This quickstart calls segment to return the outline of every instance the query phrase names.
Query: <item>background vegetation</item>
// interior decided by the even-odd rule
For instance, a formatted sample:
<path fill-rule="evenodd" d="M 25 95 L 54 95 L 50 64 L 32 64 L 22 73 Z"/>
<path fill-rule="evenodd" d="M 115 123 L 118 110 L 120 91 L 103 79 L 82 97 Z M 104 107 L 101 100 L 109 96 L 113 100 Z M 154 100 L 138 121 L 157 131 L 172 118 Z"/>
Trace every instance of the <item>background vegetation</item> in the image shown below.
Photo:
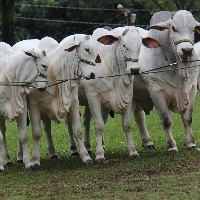
<path fill-rule="evenodd" d="M 60 41 L 65 37 L 72 34 L 79 33 L 92 34 L 93 30 L 98 27 L 102 27 L 108 25 L 113 28 L 117 26 L 123 26 L 127 24 L 127 19 L 122 12 L 117 9 L 117 4 L 122 4 L 127 9 L 138 16 L 134 25 L 146 28 L 149 24 L 150 18 L 155 11 L 164 10 L 168 10 L 173 11 L 182 9 L 186 9 L 191 11 L 196 19 L 200 21 L 200 0 L 148 0 L 150 1 L 142 0 L 103 0 L 99 1 L 95 0 L 1 0 L 1 24 L 3 35 L 3 41 L 12 45 L 17 41 L 29 38 L 36 38 L 40 39 L 45 36 L 50 36 L 59 41 Z M 197 40 L 200 40 L 198 37 Z"/>

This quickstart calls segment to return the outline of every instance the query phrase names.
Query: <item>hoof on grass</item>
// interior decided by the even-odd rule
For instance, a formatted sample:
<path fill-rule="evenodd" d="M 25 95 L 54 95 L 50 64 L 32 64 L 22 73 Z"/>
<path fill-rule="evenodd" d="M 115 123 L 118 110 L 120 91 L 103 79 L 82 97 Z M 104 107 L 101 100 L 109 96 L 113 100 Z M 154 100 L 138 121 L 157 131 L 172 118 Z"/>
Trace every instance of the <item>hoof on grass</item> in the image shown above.
<path fill-rule="evenodd" d="M 6 168 L 10 167 L 11 165 L 12 167 L 12 162 L 7 162 L 9 163 L 5 163 L 4 166 Z"/>
<path fill-rule="evenodd" d="M 140 159 L 140 155 L 138 154 L 134 154 L 129 157 L 132 159 Z"/>
<path fill-rule="evenodd" d="M 95 162 L 98 164 L 104 163 L 105 161 L 105 159 L 103 158 L 98 158 L 100 159 L 96 159 Z"/>
<path fill-rule="evenodd" d="M 192 146 L 191 146 L 186 149 L 190 151 L 198 150 L 200 149 L 196 147 L 196 145 Z"/>
<path fill-rule="evenodd" d="M 154 145 L 150 145 L 146 147 L 150 150 L 155 150 L 155 146 Z"/>
<path fill-rule="evenodd" d="M 27 171 L 34 171 L 35 170 L 35 166 L 34 165 L 30 165 L 32 166 L 26 168 Z"/>
<path fill-rule="evenodd" d="M 92 150 L 88 150 L 88 154 L 91 155 L 92 154 Z"/>
<path fill-rule="evenodd" d="M 39 167 L 41 166 L 37 163 L 35 164 L 34 165 L 34 169 L 33 170 L 41 168 Z"/>
<path fill-rule="evenodd" d="M 57 154 L 50 156 L 50 159 L 57 159 L 58 158 Z"/>
<path fill-rule="evenodd" d="M 23 160 L 19 159 L 21 160 L 17 160 L 17 163 L 22 164 L 23 164 Z"/>
<path fill-rule="evenodd" d="M 71 156 L 78 156 L 79 154 L 79 152 L 77 151 L 73 152 L 72 151 Z"/>
<path fill-rule="evenodd" d="M 90 160 L 88 160 L 85 162 L 84 163 L 85 165 L 89 165 L 93 164 L 93 162 L 90 158 Z"/>
<path fill-rule="evenodd" d="M 170 155 L 174 155 L 177 154 L 178 150 L 175 146 L 174 148 L 169 148 L 168 151 Z"/>

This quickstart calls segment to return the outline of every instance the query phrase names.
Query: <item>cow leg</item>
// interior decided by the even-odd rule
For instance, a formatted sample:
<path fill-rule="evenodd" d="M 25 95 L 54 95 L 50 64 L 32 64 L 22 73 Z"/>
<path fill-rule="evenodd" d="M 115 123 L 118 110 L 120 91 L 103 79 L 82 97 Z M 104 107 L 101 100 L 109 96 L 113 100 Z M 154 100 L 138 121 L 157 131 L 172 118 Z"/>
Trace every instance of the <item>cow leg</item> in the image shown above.
<path fill-rule="evenodd" d="M 17 118 L 17 123 L 18 129 L 19 139 L 22 145 L 23 153 L 23 163 L 25 164 L 25 168 L 28 169 L 33 169 L 33 163 L 31 162 L 30 153 L 29 155 L 28 141 L 27 124 L 27 106 L 25 98 L 25 96 L 23 96 L 24 104 L 24 110 L 22 114 Z"/>
<path fill-rule="evenodd" d="M 46 116 L 44 120 L 42 120 L 43 122 L 44 130 L 46 134 L 47 144 L 48 154 L 49 158 L 57 158 L 57 154 L 56 154 L 53 142 L 51 130 L 51 120 L 47 117 Z"/>
<path fill-rule="evenodd" d="M 155 106 L 160 118 L 162 126 L 166 133 L 168 146 L 168 152 L 177 152 L 178 150 L 176 144 L 176 142 L 173 137 L 172 132 L 172 120 L 168 106 L 163 94 L 161 93 L 157 94 L 151 93 L 151 96 Z"/>
<path fill-rule="evenodd" d="M 191 128 L 192 122 L 192 115 L 189 114 L 189 111 L 186 111 L 186 113 L 181 115 L 183 124 L 184 124 L 185 134 L 185 145 L 187 149 L 192 149 L 196 148 L 196 145 L 193 137 L 192 130 L 192 126 Z"/>
<path fill-rule="evenodd" d="M 18 143 L 18 147 L 17 160 L 18 163 L 23 163 L 23 151 L 22 144 L 19 138 Z"/>
<path fill-rule="evenodd" d="M 0 119 L 0 126 L 1 134 L 3 135 L 2 140 L 2 152 L 3 162 L 4 166 L 10 166 L 12 163 L 10 159 L 9 153 L 7 148 L 6 137 L 6 132 L 5 119 L 1 118 Z"/>
<path fill-rule="evenodd" d="M 91 116 L 92 118 L 91 113 L 89 107 L 89 105 L 88 105 L 86 106 L 85 106 L 83 115 L 83 119 L 84 135 L 85 135 L 84 139 L 84 143 L 87 150 L 90 155 L 92 153 L 90 141 L 90 128 Z"/>
<path fill-rule="evenodd" d="M 106 124 L 110 111 L 110 109 L 104 109 L 106 108 L 103 109 L 102 107 L 102 115 L 104 123 L 104 126 Z M 106 149 L 105 145 L 104 134 L 102 136 L 102 141 L 103 149 L 105 150 Z"/>
<path fill-rule="evenodd" d="M 148 131 L 146 127 L 145 120 L 145 114 L 143 110 L 140 106 L 135 100 L 133 103 L 133 107 L 132 107 L 134 115 L 134 118 L 137 124 L 140 134 L 142 142 L 142 146 L 145 147 L 149 148 L 150 149 L 154 149 L 154 145 L 149 135 Z"/>
<path fill-rule="evenodd" d="M 67 126 L 68 122 L 69 124 L 69 119 L 72 126 L 72 130 L 74 135 L 77 140 L 79 147 L 80 156 L 83 162 L 87 164 L 90 164 L 92 161 L 84 145 L 83 134 L 82 136 L 80 120 L 79 108 L 79 104 L 78 100 L 73 100 L 69 110 L 69 112 L 65 121 Z"/>
<path fill-rule="evenodd" d="M 0 129 L 0 172 L 3 172 L 4 170 L 3 159 L 2 155 L 3 147 L 2 148 L 3 142 L 3 135 Z"/>
<path fill-rule="evenodd" d="M 196 145 L 193 137 L 192 128 L 192 114 L 195 100 L 196 92 L 197 94 L 197 90 L 194 86 L 190 94 L 190 105 L 188 109 L 186 110 L 185 114 L 183 114 L 181 115 L 183 124 L 184 124 L 185 134 L 185 144 L 186 148 L 190 150 L 191 149 L 197 148 L 196 147 Z"/>
<path fill-rule="evenodd" d="M 104 155 L 104 149 L 102 144 L 103 144 L 104 125 L 104 121 L 102 115 L 101 104 L 98 100 L 98 97 L 94 97 L 96 96 L 92 97 L 88 97 L 88 100 L 91 113 L 94 120 L 95 131 L 96 135 L 96 151 L 95 156 L 96 154 L 95 161 L 98 163 L 103 162 L 105 160 Z"/>
<path fill-rule="evenodd" d="M 72 126 L 72 121 L 68 115 L 66 118 L 67 128 L 68 126 L 69 140 L 70 146 L 71 156 L 74 156 L 79 155 L 78 149 L 77 148 L 76 143 L 74 139 L 74 136 Z"/>
<path fill-rule="evenodd" d="M 123 110 L 122 115 L 122 126 L 126 136 L 127 144 L 129 155 L 132 159 L 133 158 L 139 157 L 139 154 L 138 154 L 134 144 L 133 141 L 132 137 L 131 124 L 131 112 L 132 102 L 130 102 L 126 108 L 127 109 Z"/>
<path fill-rule="evenodd" d="M 29 110 L 31 123 L 32 127 L 32 134 L 33 146 L 32 157 L 32 161 L 35 167 L 39 167 L 40 165 L 40 160 L 39 143 L 40 139 L 42 135 L 42 131 L 40 123 L 41 121 L 41 116 L 40 112 L 36 107 L 30 106 Z"/>

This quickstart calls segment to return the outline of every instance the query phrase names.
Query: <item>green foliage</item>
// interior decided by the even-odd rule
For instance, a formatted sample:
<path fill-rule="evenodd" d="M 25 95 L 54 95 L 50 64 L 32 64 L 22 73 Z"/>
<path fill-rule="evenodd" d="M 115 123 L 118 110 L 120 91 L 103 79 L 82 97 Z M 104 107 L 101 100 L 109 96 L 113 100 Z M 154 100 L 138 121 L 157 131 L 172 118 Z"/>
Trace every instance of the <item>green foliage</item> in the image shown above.
<path fill-rule="evenodd" d="M 16 13 L 14 18 L 15 22 L 15 33 L 16 41 L 29 38 L 36 38 L 40 39 L 45 36 L 49 36 L 59 41 L 60 41 L 65 37 L 72 34 L 83 33 L 88 34 L 92 34 L 93 30 L 99 27 L 103 27 L 108 24 L 113 28 L 117 26 L 123 26 L 127 24 L 127 19 L 121 11 L 117 10 L 118 3 L 122 4 L 124 8 L 129 8 L 137 15 L 135 25 L 137 26 L 148 27 L 151 16 L 155 11 L 162 10 L 167 10 L 190 9 L 200 8 L 200 2 L 197 0 L 188 1 L 172 0 L 154 0 L 150 1 L 142 0 L 121 0 L 120 2 L 117 0 L 109 0 L 111 1 L 103 0 L 99 1 L 89 0 L 28 0 L 16 0 L 16 4 L 15 9 Z M 98 10 L 69 9 L 69 7 L 84 8 L 98 8 Z M 200 20 L 199 12 L 192 11 L 197 20 Z M 42 6 L 40 7 L 29 6 L 33 4 Z M 68 8 L 57 8 L 54 6 L 66 7 Z M 29 19 L 24 18 L 35 18 L 35 20 Z M 18 17 L 22 17 L 24 19 L 19 19 Z M 111 25 L 109 24 L 119 24 L 117 25 Z M 112 9 L 110 10 L 104 10 L 106 9 Z"/>

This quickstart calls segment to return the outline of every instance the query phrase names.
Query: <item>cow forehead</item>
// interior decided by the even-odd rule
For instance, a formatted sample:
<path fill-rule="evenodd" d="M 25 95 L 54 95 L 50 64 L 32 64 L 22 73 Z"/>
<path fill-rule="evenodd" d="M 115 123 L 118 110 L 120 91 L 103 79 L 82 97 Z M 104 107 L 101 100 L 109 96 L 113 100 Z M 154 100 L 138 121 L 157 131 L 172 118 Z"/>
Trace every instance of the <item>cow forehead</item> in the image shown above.
<path fill-rule="evenodd" d="M 92 37 L 90 37 L 90 38 L 85 40 L 80 43 L 80 49 L 84 50 L 85 49 L 89 49 L 90 51 L 90 53 L 95 52 L 97 52 L 97 41 L 96 43 Z"/>
<path fill-rule="evenodd" d="M 122 42 L 127 43 L 125 44 L 129 46 L 132 45 L 133 43 L 136 44 L 140 44 L 142 43 L 142 39 L 138 31 L 130 29 L 125 36 L 121 36 L 121 40 L 122 38 L 121 42 L 124 43 Z"/>
<path fill-rule="evenodd" d="M 195 25 L 195 20 L 193 16 L 189 11 L 184 11 L 184 10 L 182 11 L 177 11 L 174 15 L 171 22 L 172 26 L 179 27 L 186 27 L 194 29 Z"/>

